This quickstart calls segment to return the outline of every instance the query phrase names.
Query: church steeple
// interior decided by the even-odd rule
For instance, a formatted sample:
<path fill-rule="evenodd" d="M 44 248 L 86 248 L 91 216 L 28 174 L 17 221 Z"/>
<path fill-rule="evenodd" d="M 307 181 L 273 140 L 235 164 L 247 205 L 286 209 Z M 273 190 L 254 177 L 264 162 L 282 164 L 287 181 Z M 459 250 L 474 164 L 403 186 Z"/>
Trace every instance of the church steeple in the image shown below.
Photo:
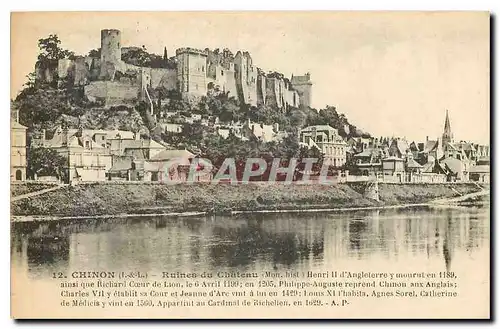
<path fill-rule="evenodd" d="M 442 138 L 443 144 L 448 143 L 452 143 L 453 141 L 453 135 L 451 131 L 451 127 L 449 117 L 448 110 L 446 110 L 446 115 L 444 129 Z"/>

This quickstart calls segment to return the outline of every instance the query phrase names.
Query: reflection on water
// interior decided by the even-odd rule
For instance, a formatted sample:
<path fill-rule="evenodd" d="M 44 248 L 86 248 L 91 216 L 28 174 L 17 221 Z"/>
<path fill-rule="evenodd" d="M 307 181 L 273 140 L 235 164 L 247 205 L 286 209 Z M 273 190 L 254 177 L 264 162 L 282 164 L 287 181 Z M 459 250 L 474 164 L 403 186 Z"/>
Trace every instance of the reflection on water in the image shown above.
<path fill-rule="evenodd" d="M 312 269 L 328 269 L 338 264 L 360 268 L 360 264 L 366 264 L 366 270 L 370 270 L 370 260 L 403 270 L 415 262 L 429 262 L 429 268 L 439 271 L 454 270 L 454 259 L 458 257 L 474 266 L 474 253 L 489 249 L 489 210 L 485 208 L 417 208 L 400 210 L 382 210 L 327 214 L 249 215 L 244 217 L 174 218 L 91 220 L 73 222 L 25 223 L 12 225 L 12 264 L 18 270 L 27 271 L 32 278 L 45 278 L 55 271 L 94 270 L 140 270 L 153 272 L 170 271 L 214 271 L 226 269 L 236 269 L 241 271 L 271 269 L 307 270 Z"/>

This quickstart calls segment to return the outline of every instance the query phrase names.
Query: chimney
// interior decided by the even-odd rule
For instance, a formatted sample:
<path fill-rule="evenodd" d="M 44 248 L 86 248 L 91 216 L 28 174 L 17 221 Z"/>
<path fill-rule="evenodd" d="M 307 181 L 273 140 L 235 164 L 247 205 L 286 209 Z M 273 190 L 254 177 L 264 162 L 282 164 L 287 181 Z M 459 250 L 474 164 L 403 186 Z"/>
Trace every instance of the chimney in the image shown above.
<path fill-rule="evenodd" d="M 429 139 L 429 136 L 426 136 L 426 140 L 428 143 Z"/>
<path fill-rule="evenodd" d="M 46 130 L 44 129 L 42 129 L 41 137 L 42 141 L 45 141 L 46 137 Z"/>

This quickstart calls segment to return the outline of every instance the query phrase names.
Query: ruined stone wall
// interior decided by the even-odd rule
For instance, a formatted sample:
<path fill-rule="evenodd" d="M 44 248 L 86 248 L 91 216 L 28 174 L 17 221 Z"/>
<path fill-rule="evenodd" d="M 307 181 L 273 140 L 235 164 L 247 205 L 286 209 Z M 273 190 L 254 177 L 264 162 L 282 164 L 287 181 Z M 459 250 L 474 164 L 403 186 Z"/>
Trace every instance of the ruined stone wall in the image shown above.
<path fill-rule="evenodd" d="M 93 81 L 84 87 L 85 96 L 91 101 L 104 101 L 106 107 L 121 105 L 135 104 L 139 100 L 140 94 L 140 86 L 137 82 L 133 84 L 129 81 L 124 82 L 120 81 Z"/>
<path fill-rule="evenodd" d="M 241 102 L 255 106 L 257 105 L 257 79 L 258 71 L 256 67 L 252 63 L 252 59 L 250 55 L 246 52 L 242 53 L 240 51 L 236 54 L 234 63 L 235 71 L 235 76 L 238 96 Z"/>
<path fill-rule="evenodd" d="M 247 88 L 248 92 L 247 97 L 248 101 L 247 103 L 253 106 L 256 106 L 258 97 L 257 96 L 257 80 L 258 74 L 257 69 L 255 66 L 251 65 L 248 67 L 247 82 Z"/>
<path fill-rule="evenodd" d="M 301 105 L 307 107 L 311 106 L 312 96 L 312 84 L 309 72 L 303 76 L 293 76 L 291 80 L 292 88 L 297 91 L 300 98 L 299 101 Z"/>
<path fill-rule="evenodd" d="M 38 82 L 48 83 L 52 83 L 57 75 L 58 73 L 58 66 L 57 64 L 53 65 L 45 66 L 40 65 L 40 61 L 35 64 L 35 80 Z"/>
<path fill-rule="evenodd" d="M 266 80 L 266 103 L 268 106 L 280 108 L 282 107 L 281 99 L 279 96 L 279 80 L 276 78 L 271 78 L 267 77 Z"/>
<path fill-rule="evenodd" d="M 64 79 L 72 77 L 73 73 L 72 72 L 74 69 L 74 63 L 72 60 L 68 59 L 60 59 L 58 62 L 58 75 L 59 79 Z"/>
<path fill-rule="evenodd" d="M 98 79 L 100 75 L 100 70 L 101 62 L 99 58 L 92 58 L 92 61 L 90 67 L 90 73 L 89 71 L 91 81 L 94 81 Z"/>
<path fill-rule="evenodd" d="M 151 79 L 151 88 L 155 89 L 159 87 L 162 87 L 168 90 L 173 90 L 177 89 L 177 70 L 173 69 L 161 68 L 149 68 Z"/>
<path fill-rule="evenodd" d="M 234 70 L 228 69 L 224 73 L 226 77 L 226 83 L 224 91 L 229 93 L 229 97 L 233 97 L 238 98 L 237 87 Z"/>
<path fill-rule="evenodd" d="M 177 80 L 179 84 L 180 93 L 197 96 L 206 95 L 207 93 L 207 75 L 206 71 L 207 59 L 207 54 L 205 51 L 192 48 L 181 48 L 176 50 L 177 63 L 178 61 L 177 70 Z"/>
<path fill-rule="evenodd" d="M 74 62 L 74 82 L 73 82 L 75 86 L 83 86 L 87 84 L 88 84 L 90 77 L 90 68 L 87 64 L 86 58 L 84 57 L 77 57 L 75 61 Z"/>
<path fill-rule="evenodd" d="M 266 79 L 265 75 L 259 73 L 257 77 L 257 105 L 265 105 L 266 103 L 267 90 L 266 83 Z"/>

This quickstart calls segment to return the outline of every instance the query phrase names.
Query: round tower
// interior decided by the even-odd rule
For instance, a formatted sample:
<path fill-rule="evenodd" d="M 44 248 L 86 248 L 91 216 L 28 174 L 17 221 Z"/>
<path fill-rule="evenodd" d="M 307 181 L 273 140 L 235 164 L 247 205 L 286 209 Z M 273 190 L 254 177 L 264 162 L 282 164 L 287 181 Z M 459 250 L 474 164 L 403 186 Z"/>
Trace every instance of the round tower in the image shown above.
<path fill-rule="evenodd" d="M 109 62 L 114 64 L 118 64 L 121 60 L 121 31 L 114 29 L 105 29 L 101 31 L 101 63 L 103 64 Z"/>

